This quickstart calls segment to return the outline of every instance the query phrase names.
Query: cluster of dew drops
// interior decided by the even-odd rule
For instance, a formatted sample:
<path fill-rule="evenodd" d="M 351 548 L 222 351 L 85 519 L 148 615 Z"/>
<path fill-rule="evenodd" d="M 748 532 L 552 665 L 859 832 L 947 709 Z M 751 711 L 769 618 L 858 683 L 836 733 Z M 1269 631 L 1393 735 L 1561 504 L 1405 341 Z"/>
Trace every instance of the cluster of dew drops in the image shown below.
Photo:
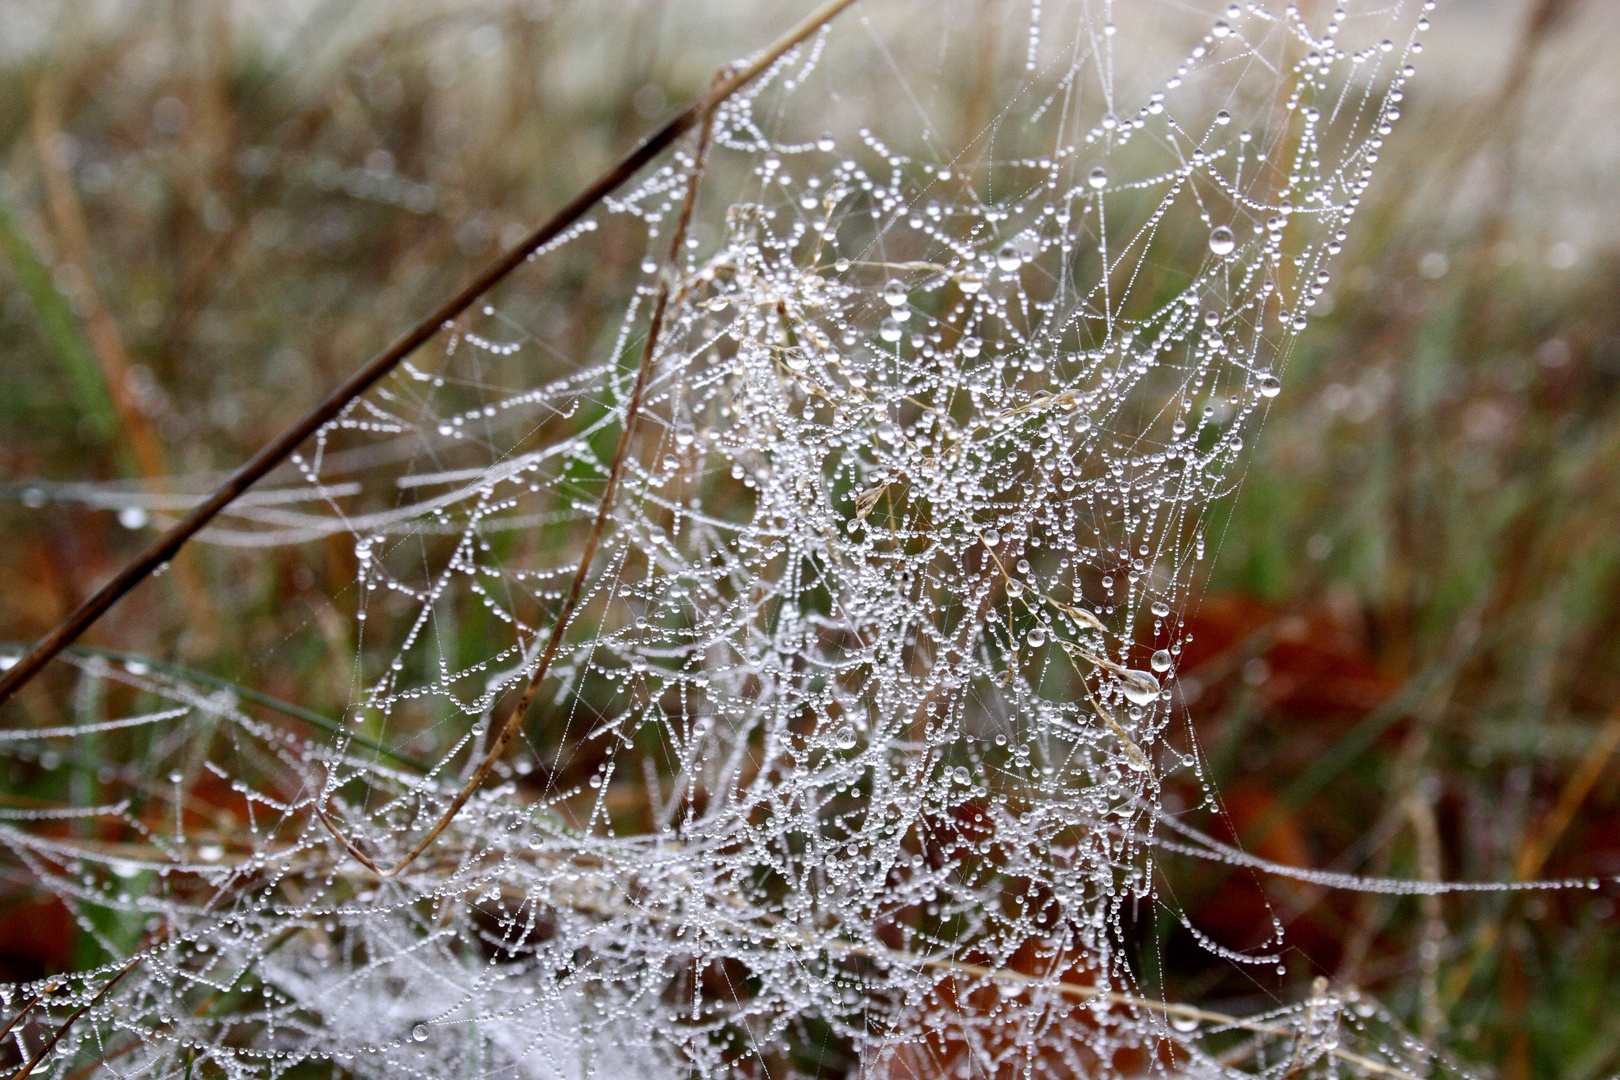
<path fill-rule="evenodd" d="M 538 708 L 569 741 L 528 740 L 456 819 L 437 853 L 398 878 L 345 893 L 354 862 L 313 824 L 255 871 L 295 875 L 301 931 L 257 1015 L 281 1040 L 274 1055 L 189 1042 L 255 1071 L 308 1054 L 362 1073 L 429 1075 L 444 1061 L 518 1068 L 556 1025 L 650 1039 L 704 1076 L 727 1071 L 727 1039 L 784 1040 L 812 1016 L 852 1045 L 875 1051 L 944 1024 L 987 1067 L 1028 1050 L 1019 1011 L 1035 1008 L 1091 1062 L 1166 1037 L 1192 1048 L 1203 1028 L 1191 1015 L 1073 1009 L 1065 997 L 995 980 L 1020 962 L 1082 982 L 1097 995 L 1137 993 L 1123 947 L 1131 905 L 1160 902 L 1153 839 L 1165 776 L 1181 769 L 1208 790 L 1197 748 L 1169 738 L 1185 610 L 1207 549 L 1206 519 L 1281 382 L 1275 371 L 1315 304 L 1397 110 L 1415 42 L 1339 46 L 1354 20 L 1401 27 L 1407 5 L 1328 14 L 1315 32 L 1297 9 L 1228 7 L 1139 108 L 1068 129 L 1043 153 L 993 160 L 998 201 L 981 198 L 961 163 L 898 150 L 870 126 L 842 136 L 784 132 L 780 99 L 814 95 L 828 35 L 817 35 L 719 110 L 703 185 L 733 184 L 671 268 L 662 263 L 694 162 L 685 150 L 541 253 L 547 258 L 636 222 L 650 253 L 612 349 L 630 355 L 660 287 L 671 299 L 623 481 L 582 593 L 591 622 L 566 637 Z M 323 434 L 435 448 L 362 528 L 338 515 L 332 529 L 355 532 L 360 649 L 385 655 L 354 713 L 382 732 L 393 714 L 438 705 L 453 736 L 439 774 L 411 778 L 352 740 L 322 748 L 305 781 L 372 857 L 391 862 L 451 803 L 460 760 L 487 735 L 496 703 L 531 676 L 610 466 L 598 445 L 624 421 L 633 373 L 605 360 L 520 392 L 445 376 L 421 359 Z M 175 948 L 214 951 L 130 981 L 169 1018 L 192 1014 L 190 977 L 266 945 L 290 904 L 263 884 L 229 917 L 187 909 Z M 1203 86 L 1246 59 L 1291 55 L 1285 137 L 1241 125 Z M 471 595 L 509 639 L 461 668 L 434 652 L 436 611 L 458 590 Z M 522 359 L 523 337 L 494 305 L 450 334 L 444 367 Z M 366 1035 L 349 1016 L 409 956 L 411 976 Z M 500 536 L 557 526 L 572 538 L 533 561 L 508 560 Z M 1339 1036 L 1325 999 L 1297 1014 L 1299 1034 L 1323 1061 Z M 748 973 L 749 993 L 725 998 L 686 973 L 726 961 Z M 982 1014 L 945 1008 L 944 972 L 995 992 Z M 1028 60 L 1034 70 L 1065 5 L 1042 0 L 1031 23 Z M 581 431 L 518 454 L 537 417 L 578 421 Z M 1276 966 L 1279 942 L 1239 954 L 1187 929 L 1231 963 Z M 334 490 L 341 457 L 298 460 L 311 484 Z M 258 805 L 306 821 L 309 803 L 266 792 Z M 1051 106 L 1026 86 L 1007 108 L 1032 117 Z M 354 987 L 347 998 L 316 989 L 335 964 Z M 481 467 L 439 466 L 439 451 L 488 455 Z M 318 874 L 288 869 L 319 854 L 337 861 Z M 1110 20 L 1100 30 L 1109 57 L 1124 47 Z M 444 557 L 414 539 L 449 536 Z M 629 791 L 649 812 L 616 811 Z M 600 763 L 568 775 L 570 754 Z M 236 718 L 244 743 L 266 731 Z"/>

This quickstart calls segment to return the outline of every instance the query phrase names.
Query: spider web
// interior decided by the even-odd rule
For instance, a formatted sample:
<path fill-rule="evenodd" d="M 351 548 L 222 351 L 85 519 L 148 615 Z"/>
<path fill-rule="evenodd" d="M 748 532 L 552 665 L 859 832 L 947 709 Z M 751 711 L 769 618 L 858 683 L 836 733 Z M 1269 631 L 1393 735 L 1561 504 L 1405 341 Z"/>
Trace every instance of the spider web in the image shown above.
<path fill-rule="evenodd" d="M 1154 860 L 1165 850 L 1281 873 L 1164 815 L 1164 781 L 1187 776 L 1213 799 L 1195 741 L 1174 736 L 1175 672 L 1213 504 L 1230 491 L 1391 128 L 1428 3 L 1345 3 L 1341 9 L 1041 0 L 1009 13 L 980 4 L 860 5 L 720 107 L 704 162 L 690 144 L 583 221 L 313 440 L 283 483 L 240 500 L 203 539 L 246 548 L 353 541 L 354 700 L 333 732 L 272 717 L 231 691 L 143 660 L 81 654 L 82 724 L 12 745 L 149 733 L 148 759 L 173 764 L 167 783 L 121 771 L 106 782 L 176 805 L 206 787 L 248 827 L 191 833 L 119 799 L 65 813 L 122 821 L 142 842 L 107 846 L 63 839 L 51 811 L 7 812 L 0 839 L 120 961 L 84 972 L 42 1010 L 62 1019 L 140 949 L 141 964 L 65 1038 L 49 1063 L 60 1075 L 105 1054 L 127 1075 L 300 1075 L 311 1067 L 374 1076 L 786 1075 L 812 1065 L 877 1077 L 1413 1073 L 1451 1065 L 1411 1039 L 1371 1000 L 1318 987 L 1307 1000 L 1243 1018 L 1153 999 L 1131 966 L 1128 923 L 1141 903 L 1170 910 L 1203 946 L 1234 966 L 1277 967 L 1283 939 L 1245 953 L 1215 943 L 1177 911 Z M 540 661 L 608 486 L 659 287 L 671 295 L 608 523 L 520 744 L 423 857 L 391 879 L 367 872 L 314 817 L 322 806 L 361 851 L 390 866 L 442 816 Z M 185 502 L 81 485 L 51 492 L 113 508 L 166 512 Z M 108 722 L 90 704 L 113 680 L 156 707 Z M 695 170 L 697 199 L 677 266 L 662 263 Z M 1447 887 L 1329 875 L 1331 886 L 1412 893 Z M 104 910 L 147 917 L 144 945 L 107 931 Z M 943 103 L 967 93 L 981 111 L 953 128 Z"/>

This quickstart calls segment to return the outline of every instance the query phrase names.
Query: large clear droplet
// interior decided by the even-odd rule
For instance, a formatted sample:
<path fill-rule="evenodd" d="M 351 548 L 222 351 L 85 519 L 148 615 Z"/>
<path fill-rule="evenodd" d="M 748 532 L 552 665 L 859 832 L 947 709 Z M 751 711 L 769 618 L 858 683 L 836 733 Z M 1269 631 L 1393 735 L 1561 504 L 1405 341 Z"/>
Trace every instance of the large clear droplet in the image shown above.
<path fill-rule="evenodd" d="M 981 291 L 984 284 L 983 275 L 974 270 L 965 270 L 957 276 L 958 286 L 964 294 L 973 295 Z"/>
<path fill-rule="evenodd" d="M 1022 266 L 1022 258 L 1017 247 L 1011 243 L 1006 243 L 996 253 L 996 263 L 999 269 L 1007 274 L 1016 271 Z"/>
<path fill-rule="evenodd" d="M 857 739 L 853 725 L 844 725 L 837 730 L 834 737 L 834 744 L 838 749 L 845 750 L 853 749 L 856 745 Z"/>
<path fill-rule="evenodd" d="M 133 530 L 143 528 L 148 522 L 148 513 L 140 507 L 130 506 L 119 510 L 117 517 L 120 524 L 127 529 Z"/>
<path fill-rule="evenodd" d="M 1260 394 L 1267 398 L 1275 398 L 1280 393 L 1281 387 L 1280 379 L 1269 371 L 1260 376 L 1257 385 Z"/>
<path fill-rule="evenodd" d="M 880 338 L 887 342 L 898 342 L 903 335 L 903 329 L 899 321 L 891 317 L 885 319 L 880 323 L 879 332 Z"/>
<path fill-rule="evenodd" d="M 836 148 L 836 141 L 830 133 L 824 133 L 818 139 L 816 143 L 817 149 L 823 152 L 830 152 Z"/>
<path fill-rule="evenodd" d="M 1088 176 L 1088 182 L 1091 187 L 1095 189 L 1100 189 L 1105 187 L 1108 182 L 1108 174 L 1105 168 L 1101 166 L 1097 166 L 1092 169 Z"/>
<path fill-rule="evenodd" d="M 1122 673 L 1122 690 L 1127 700 L 1134 704 L 1145 706 L 1155 701 L 1161 688 L 1155 676 L 1148 672 L 1137 670 L 1127 670 Z"/>
<path fill-rule="evenodd" d="M 897 279 L 890 279 L 883 288 L 883 298 L 890 307 L 899 307 L 904 306 L 908 303 L 909 297 L 908 291 L 903 283 Z"/>
<path fill-rule="evenodd" d="M 1210 251 L 1217 256 L 1227 256 L 1235 249 L 1235 238 L 1233 232 L 1229 227 L 1222 225 L 1214 228 L 1210 234 L 1208 244 Z"/>
<path fill-rule="evenodd" d="M 1040 627 L 1035 627 L 1028 632 L 1026 639 L 1029 646 L 1033 648 L 1041 647 L 1046 642 L 1046 631 Z"/>
<path fill-rule="evenodd" d="M 412 1031 L 412 1036 L 415 1041 L 421 1042 L 426 1040 L 429 1035 L 429 1027 L 424 1023 L 420 1023 L 415 1025 Z"/>
<path fill-rule="evenodd" d="M 1151 666 L 1155 672 L 1165 672 L 1170 669 L 1172 662 L 1172 658 L 1168 650 L 1161 649 L 1154 652 L 1151 658 Z"/>
<path fill-rule="evenodd" d="M 1169 604 L 1161 600 L 1152 602 L 1151 610 L 1154 615 L 1159 618 L 1164 618 L 1168 616 L 1170 612 Z"/>

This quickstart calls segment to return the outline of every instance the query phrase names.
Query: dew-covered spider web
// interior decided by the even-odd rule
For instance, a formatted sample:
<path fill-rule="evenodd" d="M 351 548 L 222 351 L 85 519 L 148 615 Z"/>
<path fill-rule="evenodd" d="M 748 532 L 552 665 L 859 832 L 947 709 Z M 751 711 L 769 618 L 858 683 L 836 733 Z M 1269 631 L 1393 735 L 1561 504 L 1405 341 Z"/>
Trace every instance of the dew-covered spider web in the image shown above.
<path fill-rule="evenodd" d="M 1157 861 L 1168 850 L 1335 887 L 1433 893 L 1451 886 L 1294 872 L 1219 843 L 1164 812 L 1160 789 L 1173 776 L 1216 798 L 1177 702 L 1175 675 L 1213 505 L 1231 491 L 1398 112 L 1428 3 L 1348 0 L 1344 5 L 1077 0 L 1006 4 L 864 0 L 720 107 L 702 162 L 694 139 L 605 203 L 314 438 L 279 481 L 239 501 L 203 538 L 234 547 L 352 546 L 352 707 L 332 726 L 149 661 L 79 653 L 81 725 L 4 733 L 4 751 L 39 758 L 64 740 L 140 738 L 155 772 L 104 768 L 100 802 L 67 810 L 5 810 L 0 835 L 14 863 L 56 892 L 113 959 L 73 977 L 36 1009 L 23 1052 L 138 958 L 38 1067 L 64 1077 L 92 1062 L 126 1076 L 966 1077 L 1418 1075 L 1457 1068 L 1368 998 L 1327 988 L 1243 1017 L 1158 998 L 1131 963 L 1126 924 L 1143 905 L 1171 912 L 1222 962 L 1269 972 L 1281 963 L 1283 938 L 1247 952 L 1221 946 L 1179 913 Z M 534 671 L 566 602 L 604 498 L 661 286 L 669 300 L 598 548 L 517 743 L 436 841 L 394 878 L 363 866 L 391 867 L 443 816 Z M 187 501 L 81 486 L 52 494 L 162 516 Z M 232 828 L 188 824 L 181 807 L 200 797 L 232 809 Z M 94 704 L 114 684 L 133 692 L 141 710 L 107 721 Z M 88 840 L 73 819 L 122 822 L 126 840 Z M 964 123 L 940 104 L 966 95 L 977 109 Z M 8 988 L 12 1013 L 42 986 Z"/>

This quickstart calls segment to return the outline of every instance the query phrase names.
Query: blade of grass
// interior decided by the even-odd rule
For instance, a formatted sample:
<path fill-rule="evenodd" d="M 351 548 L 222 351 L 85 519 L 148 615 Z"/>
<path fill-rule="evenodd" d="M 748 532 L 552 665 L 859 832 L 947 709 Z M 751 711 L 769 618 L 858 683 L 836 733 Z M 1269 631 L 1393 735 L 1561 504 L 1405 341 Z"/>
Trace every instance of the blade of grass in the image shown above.
<path fill-rule="evenodd" d="M 56 289 L 50 269 L 18 226 L 4 202 L 0 199 L 0 245 L 35 313 L 41 334 L 66 375 L 90 433 L 103 443 L 116 436 L 118 421 L 113 402 L 100 370 L 81 335 L 77 317 L 65 297 Z"/>
<path fill-rule="evenodd" d="M 60 88 L 55 78 L 44 79 L 36 96 L 32 127 L 36 150 L 40 158 L 50 221 L 62 259 L 61 267 L 72 274 L 79 306 L 79 319 L 91 358 L 95 361 L 105 396 L 109 398 L 138 473 L 149 482 L 166 476 L 167 468 L 160 442 L 130 393 L 128 374 L 130 363 L 123 336 L 92 275 L 94 260 L 83 209 L 62 151 Z"/>

